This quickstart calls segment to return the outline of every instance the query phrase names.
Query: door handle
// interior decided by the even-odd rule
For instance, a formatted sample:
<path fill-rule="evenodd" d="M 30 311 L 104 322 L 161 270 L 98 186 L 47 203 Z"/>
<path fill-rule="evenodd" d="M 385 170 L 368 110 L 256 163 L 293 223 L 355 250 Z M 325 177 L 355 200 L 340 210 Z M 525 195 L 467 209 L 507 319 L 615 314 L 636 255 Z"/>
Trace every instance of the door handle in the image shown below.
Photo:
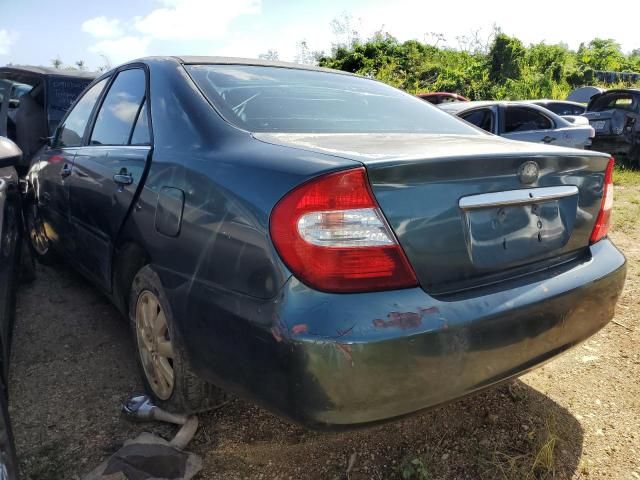
<path fill-rule="evenodd" d="M 60 175 L 63 179 L 71 175 L 72 171 L 72 167 L 69 164 L 65 163 L 62 168 L 60 172 Z"/>
<path fill-rule="evenodd" d="M 131 185 L 133 182 L 133 178 L 131 174 L 129 173 L 118 173 L 113 176 L 113 178 L 114 182 L 121 186 L 124 185 Z"/>
<path fill-rule="evenodd" d="M 546 135 L 542 140 L 545 143 L 550 143 L 556 140 L 556 139 L 557 138 Z"/>

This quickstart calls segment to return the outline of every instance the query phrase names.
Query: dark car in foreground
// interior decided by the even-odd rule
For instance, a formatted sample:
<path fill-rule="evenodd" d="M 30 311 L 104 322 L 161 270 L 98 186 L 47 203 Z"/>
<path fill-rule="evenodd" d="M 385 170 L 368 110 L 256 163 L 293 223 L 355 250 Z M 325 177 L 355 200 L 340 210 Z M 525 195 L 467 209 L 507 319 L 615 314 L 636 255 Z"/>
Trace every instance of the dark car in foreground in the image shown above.
<path fill-rule="evenodd" d="M 348 426 L 392 418 L 445 402 L 523 373 L 587 339 L 610 321 L 625 278 L 625 259 L 606 236 L 612 204 L 612 160 L 605 154 L 504 140 L 488 134 L 412 96 L 378 82 L 342 72 L 274 62 L 204 57 L 139 59 L 103 75 L 86 90 L 63 121 L 52 144 L 37 155 L 30 170 L 34 247 L 44 261 L 60 255 L 101 288 L 130 320 L 146 387 L 162 407 L 193 412 L 213 405 L 219 387 L 248 398 L 304 424 L 315 427 Z"/>
<path fill-rule="evenodd" d="M 593 96 L 589 103 L 585 114 L 595 131 L 595 137 L 592 144 L 594 149 L 616 155 L 625 155 L 631 164 L 640 165 L 640 89 L 612 89 Z"/>
<path fill-rule="evenodd" d="M 15 318 L 15 308 L 17 285 L 19 279 L 22 231 L 21 216 L 21 196 L 17 173 L 14 166 L 21 162 L 22 153 L 15 143 L 5 137 L 0 137 L 0 479 L 14 480 L 18 478 L 16 456 L 7 404 L 8 396 L 7 384 L 12 335 Z"/>

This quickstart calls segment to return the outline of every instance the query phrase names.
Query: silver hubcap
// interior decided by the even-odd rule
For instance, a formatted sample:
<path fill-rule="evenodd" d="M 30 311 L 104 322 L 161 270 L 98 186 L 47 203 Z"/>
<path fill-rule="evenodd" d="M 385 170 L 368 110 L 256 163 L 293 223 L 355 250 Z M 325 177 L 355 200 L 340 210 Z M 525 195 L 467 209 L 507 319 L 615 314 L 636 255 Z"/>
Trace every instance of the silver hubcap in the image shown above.
<path fill-rule="evenodd" d="M 146 378 L 154 393 L 159 399 L 166 400 L 171 396 L 174 388 L 174 371 L 173 364 L 174 354 L 165 314 L 156 296 L 152 292 L 144 290 L 139 296 L 136 307 L 136 315 L 135 319 L 138 350 Z"/>

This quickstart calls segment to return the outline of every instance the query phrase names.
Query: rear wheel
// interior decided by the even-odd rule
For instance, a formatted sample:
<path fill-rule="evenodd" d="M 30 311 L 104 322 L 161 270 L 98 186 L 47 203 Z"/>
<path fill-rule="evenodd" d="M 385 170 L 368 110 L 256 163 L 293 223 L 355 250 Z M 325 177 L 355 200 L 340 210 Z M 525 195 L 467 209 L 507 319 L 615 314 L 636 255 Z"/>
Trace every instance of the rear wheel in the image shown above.
<path fill-rule="evenodd" d="M 191 369 L 168 302 L 159 278 L 148 264 L 140 270 L 133 280 L 130 298 L 130 320 L 136 346 L 138 363 L 147 392 L 152 396 L 157 405 L 170 411 L 182 413 L 192 413 L 211 409 L 225 400 L 225 395 L 220 389 L 198 377 Z"/>

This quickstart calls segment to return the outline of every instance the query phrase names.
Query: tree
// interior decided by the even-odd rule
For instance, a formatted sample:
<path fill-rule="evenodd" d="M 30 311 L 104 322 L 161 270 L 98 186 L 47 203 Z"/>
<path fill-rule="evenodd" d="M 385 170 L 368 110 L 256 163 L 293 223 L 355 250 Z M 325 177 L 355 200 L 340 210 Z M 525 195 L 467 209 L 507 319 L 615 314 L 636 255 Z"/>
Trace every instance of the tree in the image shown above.
<path fill-rule="evenodd" d="M 112 67 L 111 61 L 110 61 L 109 57 L 104 54 L 100 54 L 103 60 L 103 65 L 99 66 L 97 69 L 98 72 L 103 72 L 111 69 Z"/>
<path fill-rule="evenodd" d="M 584 65 L 595 70 L 606 71 L 618 71 L 622 70 L 625 63 L 624 55 L 619 44 L 612 39 L 607 39 L 595 38 L 586 45 L 581 44 L 577 53 L 578 61 Z"/>
<path fill-rule="evenodd" d="M 492 81 L 497 82 L 503 82 L 508 79 L 518 80 L 521 75 L 521 71 L 525 53 L 525 49 L 521 41 L 514 37 L 510 37 L 503 33 L 498 33 L 495 38 L 489 52 L 490 67 L 489 76 Z"/>
<path fill-rule="evenodd" d="M 298 42 L 296 46 L 297 52 L 294 61 L 296 63 L 310 65 L 317 65 L 319 60 L 323 55 L 323 53 L 318 51 L 311 51 L 306 40 L 301 40 L 303 41 Z"/>
<path fill-rule="evenodd" d="M 75 62 L 77 69 L 82 71 L 86 69 L 85 61 L 83 60 L 79 60 Z"/>
<path fill-rule="evenodd" d="M 335 38 L 334 42 L 332 42 L 332 50 L 334 51 L 340 48 L 350 49 L 356 44 L 360 42 L 360 38 L 357 25 L 361 21 L 353 19 L 352 15 L 345 11 L 340 16 L 336 17 L 330 22 L 330 26 Z"/>
<path fill-rule="evenodd" d="M 62 68 L 63 64 L 63 63 L 60 57 L 58 56 L 55 57 L 55 58 L 51 60 L 51 63 L 54 68 L 58 69 Z"/>

